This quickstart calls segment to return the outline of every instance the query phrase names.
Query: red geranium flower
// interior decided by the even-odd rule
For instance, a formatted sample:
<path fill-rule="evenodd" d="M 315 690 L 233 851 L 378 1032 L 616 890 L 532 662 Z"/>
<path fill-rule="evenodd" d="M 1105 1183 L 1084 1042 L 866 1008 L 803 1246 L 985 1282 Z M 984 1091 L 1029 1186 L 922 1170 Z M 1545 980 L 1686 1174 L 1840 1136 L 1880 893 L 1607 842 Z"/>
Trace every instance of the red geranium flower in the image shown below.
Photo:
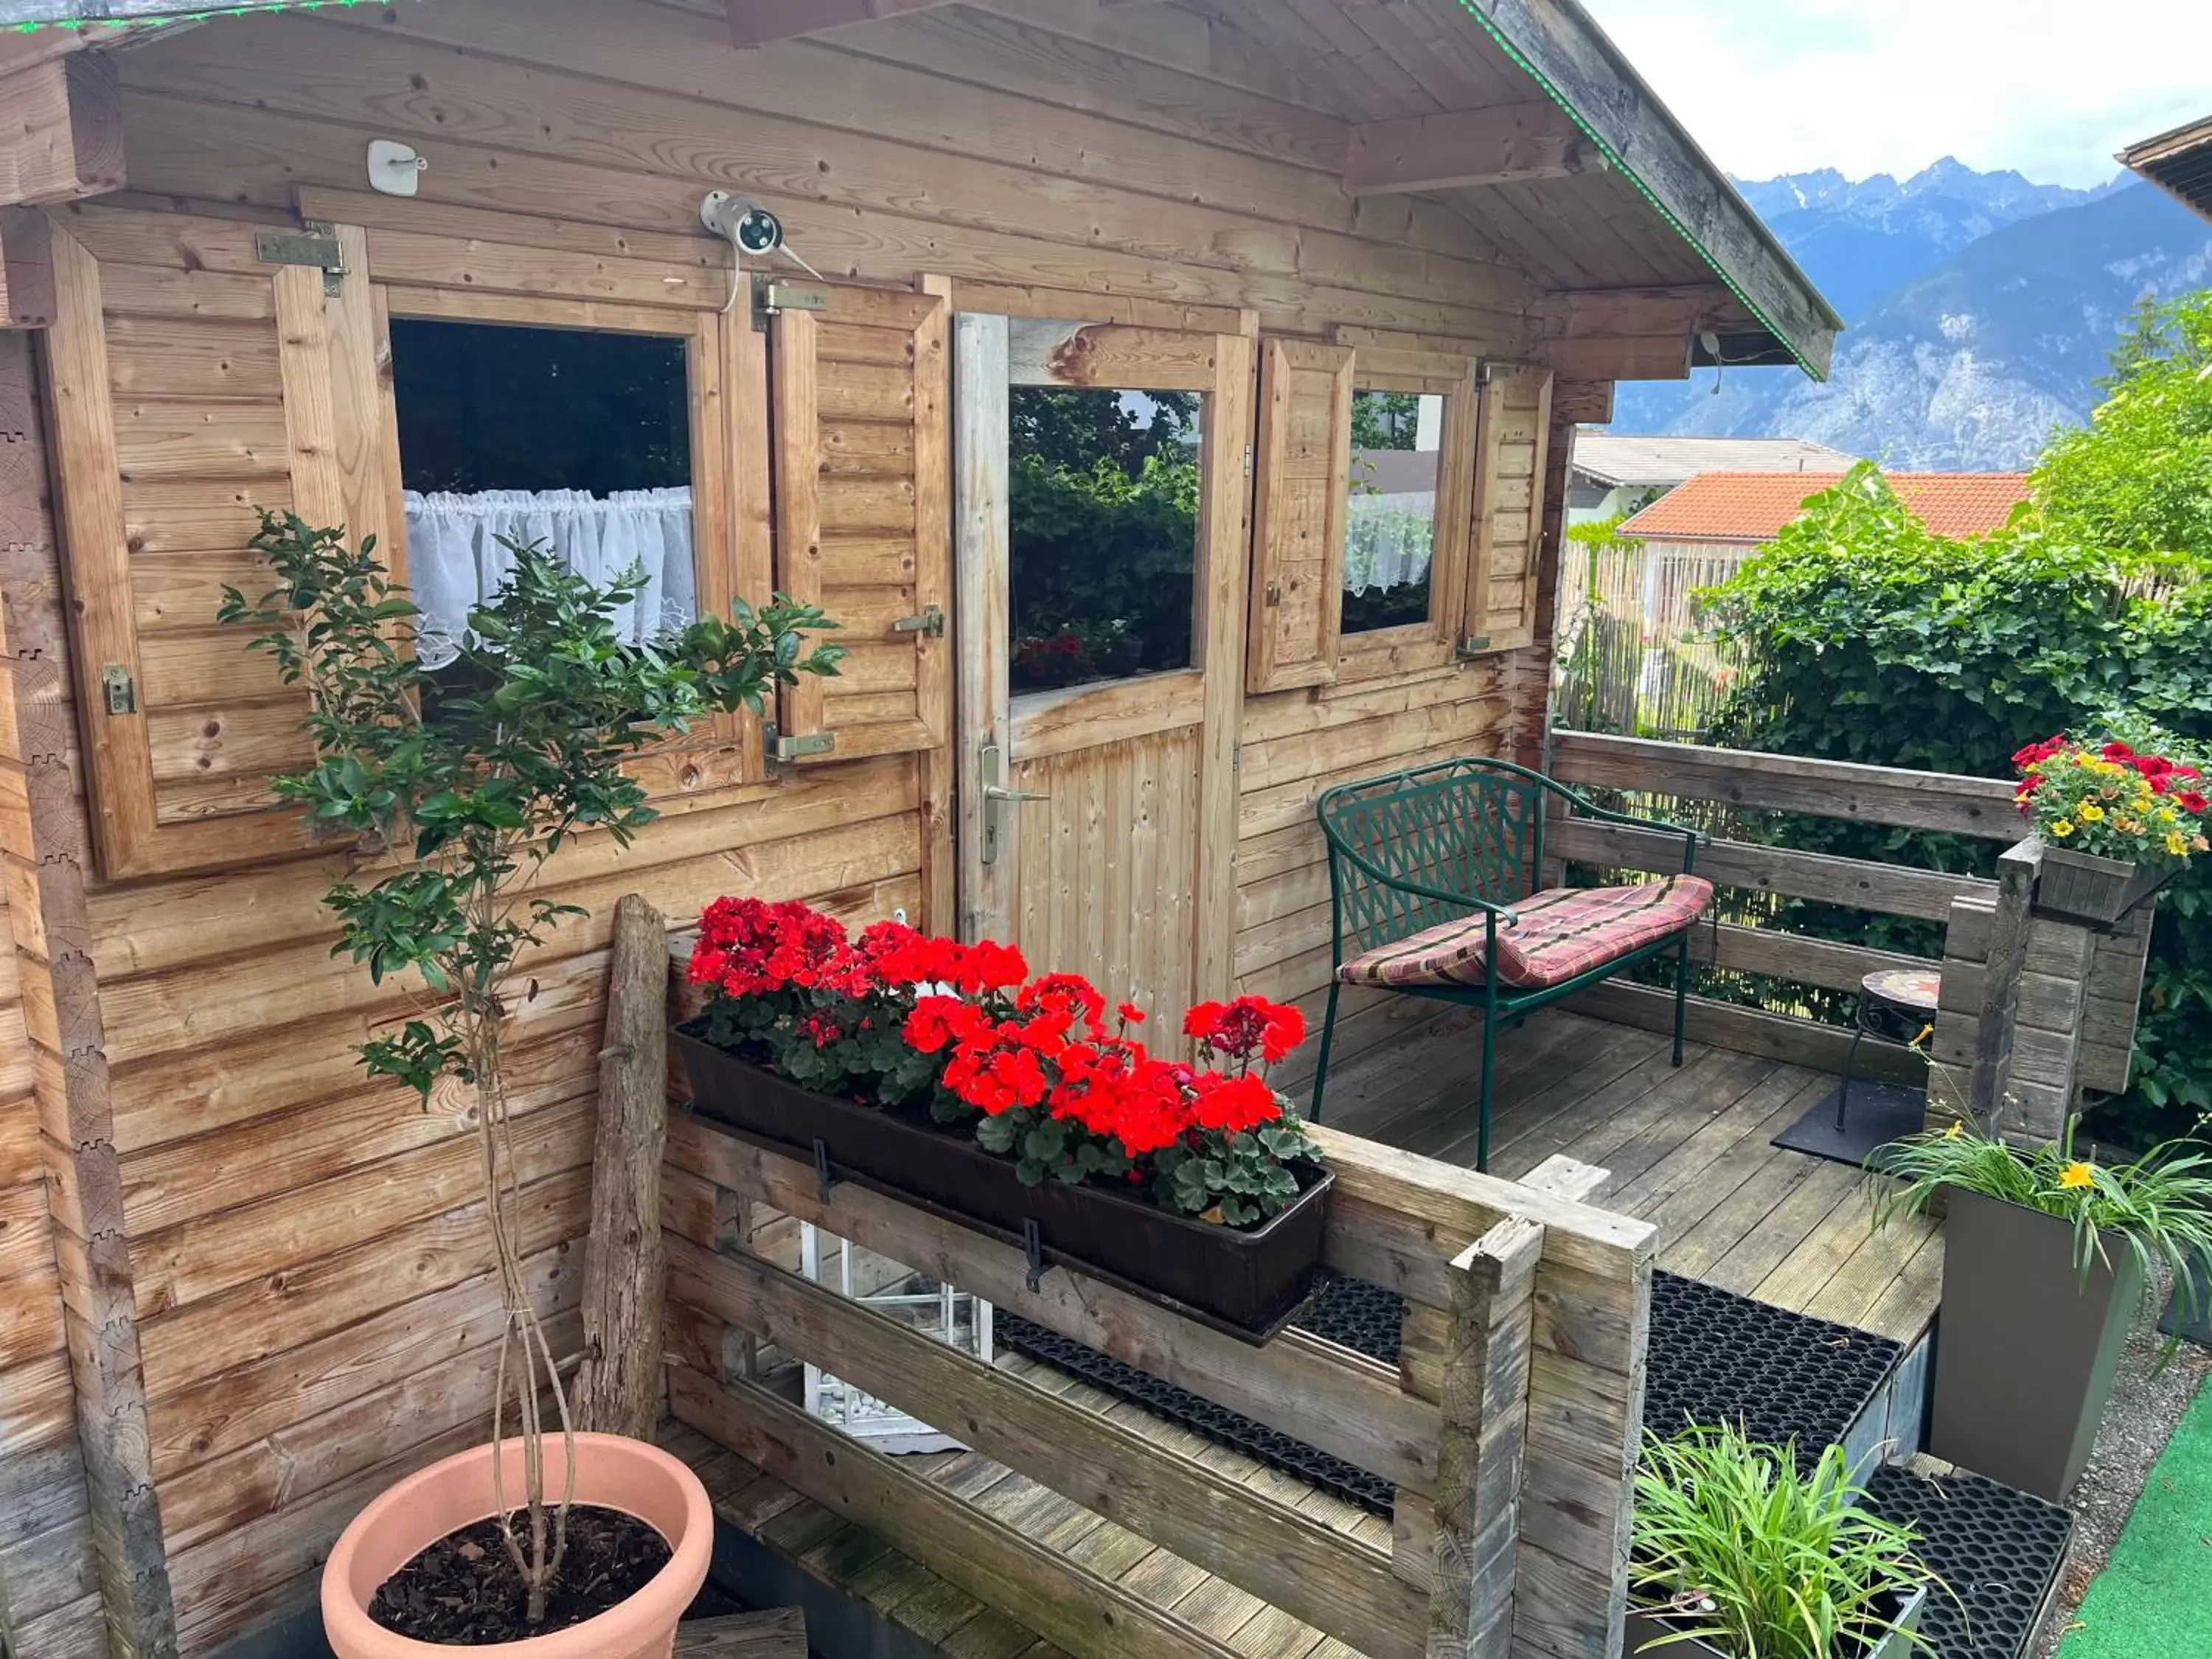
<path fill-rule="evenodd" d="M 1117 1004 L 1117 1013 L 1121 1021 L 1127 1025 L 1142 1024 L 1147 1020 L 1147 1014 L 1132 1002 L 1123 1001 Z"/>

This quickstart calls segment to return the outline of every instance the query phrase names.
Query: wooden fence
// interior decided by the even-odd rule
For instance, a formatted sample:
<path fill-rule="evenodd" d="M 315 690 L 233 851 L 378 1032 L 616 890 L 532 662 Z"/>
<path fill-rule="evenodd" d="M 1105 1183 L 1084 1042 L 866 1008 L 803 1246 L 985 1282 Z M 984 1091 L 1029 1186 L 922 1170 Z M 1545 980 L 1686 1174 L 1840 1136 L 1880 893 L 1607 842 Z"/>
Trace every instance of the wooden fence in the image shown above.
<path fill-rule="evenodd" d="M 1989 842 L 2014 842 L 2021 829 L 2010 783 L 1993 780 L 1560 731 L 1550 734 L 1547 770 L 1562 783 L 1747 811 L 1776 811 L 1896 827 L 1951 832 Z M 1989 879 L 1722 838 L 1698 848 L 1695 869 L 1722 888 L 1832 903 L 1873 915 L 1948 922 L 1960 900 L 1994 904 L 1997 884 Z M 1937 960 L 1734 923 L 1701 924 L 1692 939 L 1692 959 L 1707 965 L 1840 991 L 1857 991 L 1864 975 L 1886 968 L 1940 968 Z M 1690 1028 L 1701 1040 L 1831 1070 L 1840 1069 L 1850 1033 L 1810 1019 L 1693 997 Z M 1681 870 L 1680 838 L 1559 814 L 1547 825 L 1547 882 L 1568 862 L 1613 870 L 1664 874 Z M 1672 994 L 1617 981 L 1585 994 L 1580 1006 L 1620 1022 L 1668 1029 L 1673 1017 Z M 1867 1040 L 1858 1060 L 1865 1073 L 1919 1079 L 1921 1066 L 1894 1045 Z"/>
<path fill-rule="evenodd" d="M 1135 1589 L 815 1419 L 726 1358 L 751 1340 L 811 1362 L 1373 1659 L 1417 1659 L 1426 1652 L 1572 1659 L 1618 1652 L 1650 1299 L 1653 1229 L 1581 1202 L 1599 1173 L 1559 1161 L 1541 1185 L 1516 1185 L 1340 1134 L 1322 1133 L 1339 1182 L 1331 1200 L 1325 1260 L 1339 1271 L 1390 1286 L 1407 1297 L 1401 1361 L 1395 1368 L 1294 1329 L 1256 1347 L 1061 1267 L 1030 1286 L 1024 1253 L 884 1194 L 847 1182 L 822 1192 L 816 1169 L 680 1109 L 672 1113 L 663 1202 L 670 1254 L 670 1395 L 676 1417 L 1078 1656 L 1231 1658 L 1233 1649 Z M 970 1357 L 804 1279 L 784 1240 L 795 1217 L 1104 1352 L 1396 1484 L 1399 1497 L 1388 1544 L 1301 1507 L 1302 1484 L 1245 1485 L 1189 1448 Z"/>
<path fill-rule="evenodd" d="M 1618 540 L 1597 546 L 1571 541 L 1561 560 L 1554 708 L 1567 720 L 1596 729 L 1676 740 L 1694 740 L 1710 730 L 1741 663 L 1740 653 L 1717 637 L 1698 606 L 1697 594 L 1727 581 L 1756 549 Z"/>

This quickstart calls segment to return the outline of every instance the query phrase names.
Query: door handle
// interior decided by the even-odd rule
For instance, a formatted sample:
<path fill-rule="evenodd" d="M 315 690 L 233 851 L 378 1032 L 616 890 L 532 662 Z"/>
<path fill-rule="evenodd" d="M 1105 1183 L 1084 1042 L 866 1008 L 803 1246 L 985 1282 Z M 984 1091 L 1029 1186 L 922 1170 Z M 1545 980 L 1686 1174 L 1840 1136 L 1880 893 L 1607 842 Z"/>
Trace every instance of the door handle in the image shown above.
<path fill-rule="evenodd" d="M 1010 805 L 1049 800 L 1048 793 L 1007 787 L 1005 782 L 1006 764 L 1003 749 L 996 744 L 982 745 L 979 757 L 979 772 L 983 800 L 981 864 L 988 866 L 997 862 L 1003 837 L 1003 815 Z"/>

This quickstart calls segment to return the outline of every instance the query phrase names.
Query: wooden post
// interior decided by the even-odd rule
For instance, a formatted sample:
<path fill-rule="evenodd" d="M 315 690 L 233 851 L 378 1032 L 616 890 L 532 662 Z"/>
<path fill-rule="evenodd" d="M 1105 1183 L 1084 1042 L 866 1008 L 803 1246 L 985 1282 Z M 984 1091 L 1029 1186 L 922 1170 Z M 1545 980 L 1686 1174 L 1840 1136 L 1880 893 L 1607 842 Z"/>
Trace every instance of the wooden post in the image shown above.
<path fill-rule="evenodd" d="M 666 1138 L 668 949 L 666 921 L 643 897 L 629 894 L 616 907 L 606 1036 L 600 1057 L 600 1105 L 594 1159 L 592 1224 L 583 1294 L 586 1361 L 577 1387 L 576 1419 L 582 1430 L 650 1439 L 659 1414 L 665 1266 L 660 1225 L 660 1174 Z"/>
<path fill-rule="evenodd" d="M 2011 1066 L 2012 1042 L 2021 976 L 2026 966 L 2031 924 L 2030 910 L 2039 861 L 2039 844 L 2030 841 L 2011 848 L 1999 859 L 1999 890 L 1991 933 L 1970 1097 L 1972 1109 L 1984 1127 L 1993 1133 L 2002 1127 Z"/>
<path fill-rule="evenodd" d="M 1512 1649 L 1520 1523 L 1518 1499 L 1525 1449 L 1534 1312 L 1533 1290 L 1544 1238 L 1542 1224 L 1517 1216 L 1498 1223 L 1451 1262 L 1449 1322 L 1440 1402 L 1441 1423 L 1427 1651 L 1431 1659 L 1501 1659 Z"/>

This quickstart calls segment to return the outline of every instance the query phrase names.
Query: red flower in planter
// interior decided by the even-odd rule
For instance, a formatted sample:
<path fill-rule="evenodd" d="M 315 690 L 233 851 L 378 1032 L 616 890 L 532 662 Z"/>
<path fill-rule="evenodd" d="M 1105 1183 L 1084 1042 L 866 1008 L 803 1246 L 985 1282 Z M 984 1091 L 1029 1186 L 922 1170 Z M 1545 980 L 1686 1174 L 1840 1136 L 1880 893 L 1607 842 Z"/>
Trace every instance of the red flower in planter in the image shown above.
<path fill-rule="evenodd" d="M 1305 1039 L 1305 1024 L 1303 1013 L 1293 1006 L 1275 1004 L 1256 996 L 1242 996 L 1227 1003 L 1212 1002 L 1199 1004 L 1188 1013 L 1185 1033 L 1199 1039 L 1202 1047 L 1248 1062 L 1255 1054 L 1271 1065 L 1284 1058 Z"/>
<path fill-rule="evenodd" d="M 2199 791 L 2192 789 L 2184 793 L 2177 798 L 2178 804 L 2185 810 L 2191 813 L 2202 816 L 2212 811 L 2212 800 Z"/>
<path fill-rule="evenodd" d="M 1282 1115 L 1281 1104 L 1273 1090 L 1261 1077 L 1248 1073 L 1235 1077 L 1208 1073 L 1197 1079 L 1194 1117 L 1200 1127 L 1231 1133 L 1247 1131 L 1279 1120 Z"/>

